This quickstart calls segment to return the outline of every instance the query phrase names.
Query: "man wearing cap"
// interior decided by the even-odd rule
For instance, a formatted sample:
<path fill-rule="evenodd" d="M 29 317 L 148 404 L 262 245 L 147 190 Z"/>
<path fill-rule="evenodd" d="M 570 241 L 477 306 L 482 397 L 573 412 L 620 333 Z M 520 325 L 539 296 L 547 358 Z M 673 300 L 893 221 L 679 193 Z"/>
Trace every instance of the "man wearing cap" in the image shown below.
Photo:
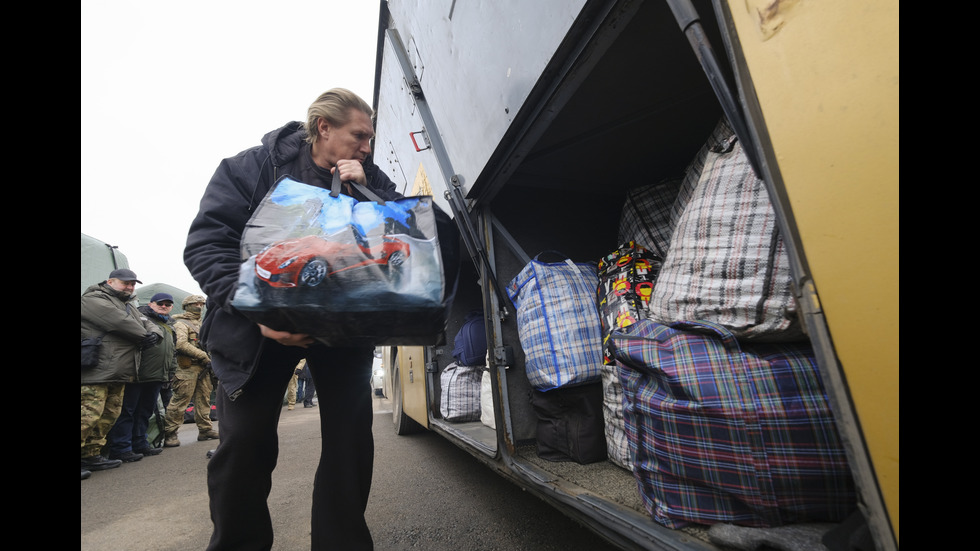
<path fill-rule="evenodd" d="M 121 414 L 108 434 L 109 458 L 128 462 L 137 461 L 146 456 L 156 455 L 162 452 L 162 448 L 153 448 L 147 438 L 149 420 L 153 413 L 163 384 L 170 380 L 176 369 L 176 333 L 170 313 L 174 304 L 172 295 L 165 293 L 155 293 L 148 304 L 139 307 L 139 312 L 160 328 L 164 337 L 159 343 L 142 351 L 138 372 L 135 380 L 125 385 Z"/>
<path fill-rule="evenodd" d="M 176 334 L 177 361 L 178 365 L 172 385 L 173 394 L 166 413 L 164 447 L 175 447 L 181 444 L 176 434 L 183 423 L 185 409 L 192 400 L 194 404 L 195 421 L 199 430 L 198 441 L 218 439 L 218 432 L 214 430 L 210 419 L 212 384 L 211 359 L 199 340 L 202 312 L 206 299 L 200 295 L 188 295 L 182 302 L 183 313 L 174 315 Z"/>
<path fill-rule="evenodd" d="M 136 376 L 142 349 L 156 345 L 162 338 L 161 329 L 140 312 L 134 297 L 135 283 L 141 283 L 133 271 L 124 268 L 113 270 L 105 281 L 90 286 L 81 296 L 81 338 L 101 338 L 98 362 L 94 367 L 82 368 L 81 373 L 81 458 L 82 480 L 92 471 L 114 468 L 121 464 L 120 460 L 111 460 L 101 454 L 107 435 L 121 413 L 125 384 L 133 381 Z"/>

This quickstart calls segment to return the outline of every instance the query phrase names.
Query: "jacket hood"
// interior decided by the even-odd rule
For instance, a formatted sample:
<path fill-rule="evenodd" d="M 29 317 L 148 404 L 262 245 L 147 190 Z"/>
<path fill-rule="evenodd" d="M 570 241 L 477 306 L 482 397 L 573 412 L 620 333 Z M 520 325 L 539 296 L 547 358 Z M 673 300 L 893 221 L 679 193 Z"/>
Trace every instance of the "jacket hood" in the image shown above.
<path fill-rule="evenodd" d="M 266 134 L 261 141 L 264 146 L 268 148 L 273 166 L 280 167 L 292 161 L 298 156 L 300 149 L 305 143 L 306 131 L 302 122 L 294 121 Z"/>

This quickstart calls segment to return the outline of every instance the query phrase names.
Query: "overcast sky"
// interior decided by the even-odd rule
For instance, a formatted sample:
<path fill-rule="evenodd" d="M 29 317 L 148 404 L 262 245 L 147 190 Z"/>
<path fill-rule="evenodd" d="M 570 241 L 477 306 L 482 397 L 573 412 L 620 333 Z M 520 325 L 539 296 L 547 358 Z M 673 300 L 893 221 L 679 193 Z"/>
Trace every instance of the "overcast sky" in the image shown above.
<path fill-rule="evenodd" d="M 205 187 L 221 159 L 258 144 L 262 135 L 292 120 L 304 120 L 307 108 L 324 90 L 345 86 L 372 103 L 379 7 L 379 0 L 281 0 L 275 3 L 246 0 L 176 0 L 164 3 L 123 0 L 82 0 L 81 11 L 81 232 L 119 248 L 144 284 L 165 283 L 195 294 L 202 292 L 181 262 L 187 231 Z"/>

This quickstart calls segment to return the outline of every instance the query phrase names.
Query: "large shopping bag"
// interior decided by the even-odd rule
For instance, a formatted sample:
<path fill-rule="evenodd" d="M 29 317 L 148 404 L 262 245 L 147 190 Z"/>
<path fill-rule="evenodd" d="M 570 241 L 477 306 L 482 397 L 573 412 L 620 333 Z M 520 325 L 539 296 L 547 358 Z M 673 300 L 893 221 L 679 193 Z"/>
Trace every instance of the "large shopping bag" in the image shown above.
<path fill-rule="evenodd" d="M 444 420 L 455 423 L 481 420 L 481 400 L 480 396 L 483 367 L 478 365 L 472 366 L 463 365 L 452 362 L 444 368 L 440 375 L 440 412 Z"/>
<path fill-rule="evenodd" d="M 532 387 L 541 391 L 598 381 L 603 361 L 601 327 L 596 298 L 598 283 L 595 265 L 573 262 L 566 257 L 565 261 L 551 263 L 540 261 L 540 253 L 508 284 L 507 293 L 517 309 L 516 318 L 520 342 L 524 352 L 527 377 Z"/>
<path fill-rule="evenodd" d="M 361 186 L 358 190 L 373 201 L 360 201 L 339 193 L 341 183 L 336 176 L 331 190 L 308 185 L 286 176 L 279 180 L 259 205 L 244 231 L 241 244 L 243 263 L 232 305 L 253 321 L 278 330 L 309 334 L 319 341 L 332 346 L 370 345 L 435 344 L 444 336 L 447 316 L 447 285 L 437 229 L 435 206 L 430 196 L 420 196 L 384 201 Z"/>
<path fill-rule="evenodd" d="M 855 488 L 843 445 L 820 378 L 812 346 L 808 342 L 786 343 L 750 343 L 737 341 L 729 330 L 718 324 L 702 321 L 677 322 L 669 326 L 645 320 L 613 333 L 612 346 L 623 388 L 625 421 L 634 473 L 646 508 L 657 522 L 676 529 L 689 523 L 710 524 L 723 522 L 765 528 L 795 522 L 838 522 L 853 513 L 856 502 Z"/>
<path fill-rule="evenodd" d="M 795 297 L 788 250 L 778 226 L 776 213 L 763 180 L 756 176 L 742 145 L 726 120 L 722 119 L 688 169 L 672 211 L 673 231 L 660 273 L 649 302 L 650 318 L 664 324 L 688 320 L 710 321 L 725 327 L 738 339 L 762 342 L 790 342 L 805 339 Z"/>

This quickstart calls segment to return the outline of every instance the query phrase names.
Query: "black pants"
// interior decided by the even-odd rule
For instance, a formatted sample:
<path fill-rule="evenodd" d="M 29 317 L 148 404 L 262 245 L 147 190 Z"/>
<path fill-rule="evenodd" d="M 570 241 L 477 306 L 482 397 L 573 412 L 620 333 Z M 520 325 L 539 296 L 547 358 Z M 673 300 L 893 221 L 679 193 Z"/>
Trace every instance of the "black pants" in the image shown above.
<path fill-rule="evenodd" d="M 315 384 L 312 379 L 300 378 L 298 380 L 299 385 L 302 386 L 301 397 L 298 393 L 297 399 L 302 401 L 304 405 L 313 405 L 313 400 L 315 392 Z"/>
<path fill-rule="evenodd" d="M 208 485 L 211 515 L 214 528 L 208 551 L 270 550 L 273 542 L 272 522 L 267 502 L 279 451 L 277 429 L 284 393 L 297 363 L 305 355 L 318 391 L 322 444 L 320 460 L 314 480 L 311 533 L 311 550 L 372 550 L 373 542 L 364 517 L 371 485 L 374 454 L 372 427 L 373 414 L 369 383 L 373 357 L 371 348 L 330 348 L 320 345 L 306 349 L 282 346 L 267 340 L 254 376 L 235 400 L 230 400 L 219 381 L 216 404 L 219 412 L 220 443 L 208 465 Z"/>
<path fill-rule="evenodd" d="M 127 383 L 124 390 L 122 411 L 107 436 L 109 451 L 106 455 L 116 456 L 134 450 L 139 450 L 151 447 L 147 439 L 149 420 L 154 412 L 162 383 L 158 382 L 147 382 L 143 383 Z"/>

